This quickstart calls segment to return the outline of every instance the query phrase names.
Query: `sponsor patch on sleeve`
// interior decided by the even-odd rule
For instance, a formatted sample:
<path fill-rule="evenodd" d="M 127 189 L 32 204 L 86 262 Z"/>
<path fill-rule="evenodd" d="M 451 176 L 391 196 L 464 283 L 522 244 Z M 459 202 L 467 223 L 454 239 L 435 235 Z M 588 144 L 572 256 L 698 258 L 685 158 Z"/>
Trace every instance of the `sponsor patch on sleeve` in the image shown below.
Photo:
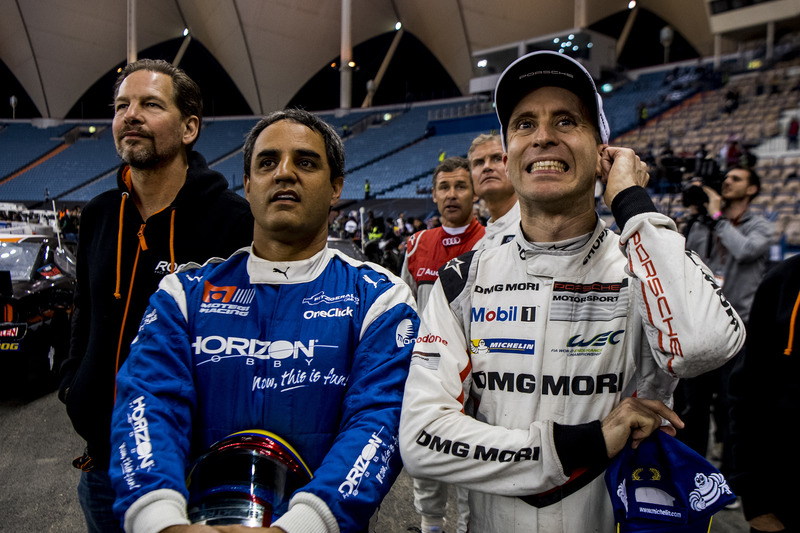
<path fill-rule="evenodd" d="M 438 370 L 441 357 L 439 353 L 437 353 L 414 351 L 412 355 L 411 365 L 419 365 L 430 370 Z"/>

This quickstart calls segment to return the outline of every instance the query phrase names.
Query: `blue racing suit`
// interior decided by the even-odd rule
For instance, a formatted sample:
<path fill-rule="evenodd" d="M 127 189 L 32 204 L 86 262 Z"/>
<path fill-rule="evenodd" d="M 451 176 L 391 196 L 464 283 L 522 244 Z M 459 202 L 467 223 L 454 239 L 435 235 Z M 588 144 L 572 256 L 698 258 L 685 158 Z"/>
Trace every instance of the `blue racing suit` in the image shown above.
<path fill-rule="evenodd" d="M 156 531 L 173 524 L 187 524 L 185 475 L 189 463 L 217 441 L 237 431 L 262 428 L 280 436 L 296 449 L 315 477 L 291 497 L 288 511 L 272 523 L 288 531 L 362 531 L 401 469 L 397 433 L 404 384 L 419 323 L 412 294 L 404 282 L 376 264 L 360 262 L 327 247 L 309 260 L 271 263 L 243 248 L 224 262 L 212 262 L 165 277 L 151 300 L 128 359 L 117 377 L 117 396 L 112 422 L 110 475 L 118 497 L 114 508 L 128 531 Z"/>

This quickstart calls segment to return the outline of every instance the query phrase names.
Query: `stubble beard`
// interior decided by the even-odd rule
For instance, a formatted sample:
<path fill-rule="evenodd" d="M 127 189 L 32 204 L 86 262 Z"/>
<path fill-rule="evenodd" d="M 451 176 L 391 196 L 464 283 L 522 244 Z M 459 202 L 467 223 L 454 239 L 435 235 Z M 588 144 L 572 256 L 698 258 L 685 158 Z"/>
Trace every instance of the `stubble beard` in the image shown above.
<path fill-rule="evenodd" d="M 148 169 L 156 167 L 169 160 L 175 157 L 178 152 L 178 147 L 172 145 L 168 146 L 166 151 L 157 149 L 153 140 L 148 138 L 149 142 L 143 146 L 118 146 L 117 153 L 124 163 L 133 168 L 142 169 Z"/>

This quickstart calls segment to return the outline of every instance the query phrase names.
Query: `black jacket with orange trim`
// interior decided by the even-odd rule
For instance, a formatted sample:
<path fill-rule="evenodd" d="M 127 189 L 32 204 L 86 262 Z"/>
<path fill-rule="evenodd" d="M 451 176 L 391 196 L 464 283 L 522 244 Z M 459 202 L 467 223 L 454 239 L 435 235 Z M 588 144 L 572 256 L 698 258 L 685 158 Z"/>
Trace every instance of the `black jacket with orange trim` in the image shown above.
<path fill-rule="evenodd" d="M 800 397 L 797 393 L 797 377 L 800 372 L 800 263 L 800 255 L 796 255 L 778 264 L 768 271 L 756 290 L 748 324 L 746 348 L 737 361 L 731 376 L 730 442 L 734 461 L 730 482 L 735 493 L 742 498 L 744 514 L 747 520 L 769 513 L 775 514 L 789 530 L 800 526 L 796 508 L 797 480 L 800 475 L 800 464 L 796 459 L 797 442 L 793 435 L 793 428 L 800 417 Z"/>
<path fill-rule="evenodd" d="M 87 204 L 82 212 L 77 257 L 77 277 L 70 352 L 60 369 L 59 398 L 65 403 L 74 428 L 87 441 L 87 450 L 95 468 L 108 469 L 110 423 L 115 394 L 115 375 L 127 356 L 150 297 L 163 277 L 189 262 L 202 263 L 212 257 L 226 258 L 238 249 L 251 244 L 254 221 L 247 201 L 229 189 L 225 177 L 209 168 L 201 153 L 189 152 L 186 182 L 170 206 L 144 220 L 135 206 L 125 179 L 127 166 L 123 165 L 117 173 L 118 188 L 101 193 Z"/>

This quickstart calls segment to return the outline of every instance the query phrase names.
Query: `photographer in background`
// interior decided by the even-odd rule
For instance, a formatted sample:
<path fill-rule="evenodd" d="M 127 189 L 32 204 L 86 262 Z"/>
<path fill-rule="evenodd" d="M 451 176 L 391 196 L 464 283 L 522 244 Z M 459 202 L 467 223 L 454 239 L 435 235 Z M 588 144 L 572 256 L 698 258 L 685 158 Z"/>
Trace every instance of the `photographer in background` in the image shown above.
<path fill-rule="evenodd" d="M 682 204 L 687 210 L 687 217 L 681 231 L 685 238 L 695 223 L 710 223 L 705 219 L 709 219 L 707 207 L 709 200 L 708 194 L 704 190 L 702 181 L 698 180 L 694 180 L 684 190 L 682 196 Z"/>
<path fill-rule="evenodd" d="M 724 295 L 746 324 L 755 291 L 765 271 L 769 258 L 769 251 L 773 238 L 773 226 L 767 219 L 749 210 L 752 199 L 758 194 L 761 184 L 759 175 L 751 168 L 736 166 L 726 172 L 719 193 L 704 180 L 702 185 L 695 185 L 684 191 L 684 203 L 696 210 L 684 230 L 686 237 L 686 248 L 695 252 L 712 271 Z M 720 368 L 707 374 L 682 381 L 676 394 L 676 410 L 685 422 L 687 428 L 678 432 L 678 437 L 704 457 L 708 449 L 709 413 L 712 403 L 717 428 L 716 441 L 722 443 L 721 472 L 728 477 L 730 473 L 730 450 L 726 443 L 728 432 L 728 381 L 735 358 Z M 683 411 L 678 407 L 681 401 L 685 402 Z"/>

